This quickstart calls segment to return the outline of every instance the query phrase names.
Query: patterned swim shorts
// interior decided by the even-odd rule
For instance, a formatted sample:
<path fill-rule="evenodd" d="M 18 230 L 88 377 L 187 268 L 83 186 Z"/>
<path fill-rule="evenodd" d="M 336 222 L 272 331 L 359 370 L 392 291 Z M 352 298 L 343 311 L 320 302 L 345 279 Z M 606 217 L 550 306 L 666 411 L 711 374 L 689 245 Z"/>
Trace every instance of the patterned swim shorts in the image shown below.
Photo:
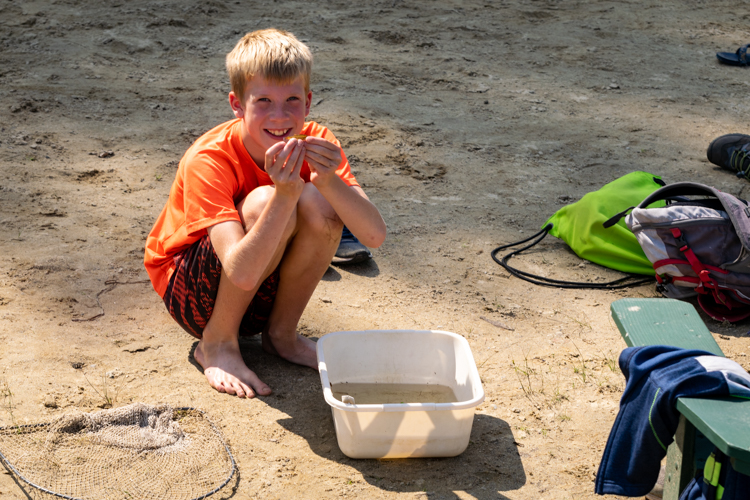
<path fill-rule="evenodd" d="M 214 307 L 220 281 L 222 266 L 211 244 L 207 235 L 174 257 L 176 268 L 172 276 L 163 300 L 170 314 L 180 326 L 192 335 L 200 339 Z M 250 336 L 261 332 L 269 319 L 278 287 L 279 279 L 279 269 L 278 266 L 261 285 L 242 319 L 239 332 L 240 336 Z"/>

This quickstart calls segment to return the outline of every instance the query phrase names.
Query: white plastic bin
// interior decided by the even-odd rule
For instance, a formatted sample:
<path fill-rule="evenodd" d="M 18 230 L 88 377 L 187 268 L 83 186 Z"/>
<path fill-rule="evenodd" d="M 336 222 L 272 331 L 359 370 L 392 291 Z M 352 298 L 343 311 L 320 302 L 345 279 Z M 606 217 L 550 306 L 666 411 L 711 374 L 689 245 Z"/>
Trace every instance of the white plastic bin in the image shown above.
<path fill-rule="evenodd" d="M 338 444 L 344 455 L 354 458 L 449 457 L 462 453 L 467 447 L 473 422 L 474 408 L 484 400 L 484 390 L 468 342 L 462 337 L 454 333 L 438 331 L 397 330 L 331 332 L 317 341 L 317 356 L 325 400 L 332 408 Z M 455 396 L 455 402 L 409 402 L 371 404 L 351 403 L 347 404 L 334 397 L 332 385 L 341 388 L 341 384 L 417 384 L 421 386 L 448 386 Z"/>

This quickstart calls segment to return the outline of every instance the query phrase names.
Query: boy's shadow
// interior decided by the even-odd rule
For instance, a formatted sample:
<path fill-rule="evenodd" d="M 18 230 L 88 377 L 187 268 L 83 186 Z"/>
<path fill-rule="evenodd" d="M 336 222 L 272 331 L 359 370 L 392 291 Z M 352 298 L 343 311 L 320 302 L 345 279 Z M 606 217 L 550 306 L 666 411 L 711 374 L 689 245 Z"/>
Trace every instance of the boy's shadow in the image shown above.
<path fill-rule="evenodd" d="M 257 375 L 274 389 L 274 394 L 261 399 L 268 405 L 291 417 L 277 420 L 283 428 L 307 440 L 311 450 L 320 457 L 349 466 L 361 473 L 365 481 L 385 491 L 425 493 L 425 498 L 458 499 L 457 491 L 467 491 L 476 499 L 507 499 L 500 492 L 520 489 L 527 481 L 514 436 L 507 422 L 493 416 L 481 414 L 475 415 L 468 448 L 458 457 L 382 460 L 349 458 L 339 450 L 330 406 L 324 400 L 320 379 L 316 371 L 292 364 L 262 351 L 259 340 L 241 340 L 243 355 Z"/>

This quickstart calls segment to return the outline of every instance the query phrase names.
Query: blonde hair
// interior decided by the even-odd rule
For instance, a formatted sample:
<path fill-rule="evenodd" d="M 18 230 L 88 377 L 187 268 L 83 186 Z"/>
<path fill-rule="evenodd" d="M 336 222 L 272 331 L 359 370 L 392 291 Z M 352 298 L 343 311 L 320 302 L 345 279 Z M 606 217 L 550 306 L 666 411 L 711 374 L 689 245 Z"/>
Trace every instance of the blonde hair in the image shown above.
<path fill-rule="evenodd" d="M 293 34 L 281 30 L 270 28 L 251 32 L 242 37 L 233 49 L 226 57 L 226 66 L 230 81 L 232 91 L 240 100 L 244 98 L 246 84 L 253 76 L 260 75 L 275 83 L 284 84 L 290 83 L 301 76 L 304 81 L 305 91 L 309 93 L 309 86 L 312 67 L 312 54 L 308 47 L 297 39 Z"/>

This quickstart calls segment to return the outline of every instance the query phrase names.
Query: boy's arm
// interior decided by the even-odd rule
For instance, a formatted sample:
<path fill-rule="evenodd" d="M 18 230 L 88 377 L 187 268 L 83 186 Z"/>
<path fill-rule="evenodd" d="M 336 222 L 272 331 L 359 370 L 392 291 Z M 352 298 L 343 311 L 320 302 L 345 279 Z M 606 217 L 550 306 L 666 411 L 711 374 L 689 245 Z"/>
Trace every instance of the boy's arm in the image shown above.
<path fill-rule="evenodd" d="M 336 170 L 343 161 L 343 157 L 340 147 L 324 139 L 310 136 L 305 139 L 306 159 L 311 170 L 310 180 L 332 206 L 349 230 L 365 245 L 372 248 L 378 248 L 386 238 L 386 225 L 377 208 L 369 200 L 362 188 L 358 186 L 349 186 L 336 174 Z"/>
<path fill-rule="evenodd" d="M 288 143 L 277 143 L 266 152 L 266 170 L 274 183 L 274 188 L 270 197 L 257 220 L 246 232 L 242 224 L 237 221 L 225 221 L 212 226 L 207 229 L 210 241 L 222 265 L 223 270 L 232 283 L 244 290 L 252 290 L 261 280 L 263 271 L 268 267 L 280 243 L 286 227 L 301 195 L 304 183 L 299 174 L 304 158 L 304 147 L 295 140 Z"/>

